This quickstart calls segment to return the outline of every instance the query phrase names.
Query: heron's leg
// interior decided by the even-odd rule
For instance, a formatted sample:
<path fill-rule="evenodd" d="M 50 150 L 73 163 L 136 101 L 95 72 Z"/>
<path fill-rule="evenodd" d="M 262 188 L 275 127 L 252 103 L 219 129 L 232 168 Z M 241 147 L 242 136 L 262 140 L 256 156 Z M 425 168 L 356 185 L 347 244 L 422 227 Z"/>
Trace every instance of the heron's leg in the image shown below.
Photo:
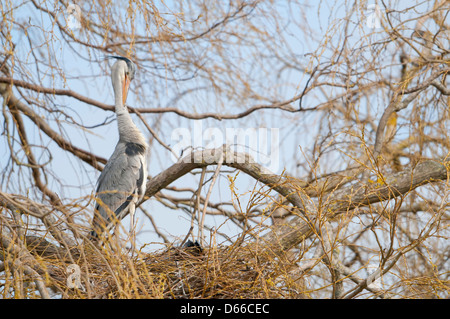
<path fill-rule="evenodd" d="M 136 239 L 135 234 L 135 205 L 133 202 L 130 206 L 129 210 L 130 218 L 130 235 L 131 243 L 132 253 L 134 253 L 135 247 L 135 243 Z"/>

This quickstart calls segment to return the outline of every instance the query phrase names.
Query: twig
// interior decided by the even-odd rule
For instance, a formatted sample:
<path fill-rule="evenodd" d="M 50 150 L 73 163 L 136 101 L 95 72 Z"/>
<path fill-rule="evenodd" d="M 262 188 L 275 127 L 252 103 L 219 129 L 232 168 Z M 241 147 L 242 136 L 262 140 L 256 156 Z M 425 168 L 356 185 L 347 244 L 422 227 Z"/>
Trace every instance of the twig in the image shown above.
<path fill-rule="evenodd" d="M 199 182 L 199 186 L 194 195 L 196 196 L 194 211 L 192 212 L 190 229 L 188 235 L 191 234 L 191 236 L 194 228 L 194 221 L 197 214 L 197 212 L 199 216 L 198 219 L 200 219 L 200 205 L 201 191 L 203 186 L 204 180 L 206 173 L 206 167 L 203 167 L 202 170 Z M 199 235 L 200 233 L 200 229 L 198 234 Z"/>
<path fill-rule="evenodd" d="M 316 108 L 304 109 L 299 110 L 290 106 L 290 104 L 300 99 L 303 95 L 302 93 L 284 101 L 275 102 L 270 104 L 262 104 L 251 106 L 244 111 L 236 114 L 223 114 L 207 112 L 209 113 L 195 114 L 186 112 L 174 107 L 144 108 L 139 108 L 129 107 L 130 112 L 134 113 L 138 112 L 142 114 L 147 113 L 174 113 L 188 119 L 203 119 L 212 118 L 218 120 L 229 120 L 242 118 L 247 116 L 256 111 L 267 109 L 277 109 L 293 113 L 303 111 L 303 112 L 316 110 Z M 32 90 L 40 93 L 58 95 L 69 96 L 87 104 L 92 105 L 104 110 L 114 111 L 114 106 L 103 103 L 82 95 L 71 90 L 47 88 L 27 82 L 7 77 L 0 77 L 0 83 L 5 83 Z"/>
<path fill-rule="evenodd" d="M 213 187 L 220 172 L 220 171 L 224 158 L 223 150 L 220 154 L 220 155 L 219 159 L 217 163 L 217 167 L 215 171 L 208 191 L 205 200 L 203 204 L 203 209 L 199 227 L 199 237 L 202 247 L 204 244 L 203 229 L 204 225 L 205 217 L 209 199 L 212 192 Z"/>

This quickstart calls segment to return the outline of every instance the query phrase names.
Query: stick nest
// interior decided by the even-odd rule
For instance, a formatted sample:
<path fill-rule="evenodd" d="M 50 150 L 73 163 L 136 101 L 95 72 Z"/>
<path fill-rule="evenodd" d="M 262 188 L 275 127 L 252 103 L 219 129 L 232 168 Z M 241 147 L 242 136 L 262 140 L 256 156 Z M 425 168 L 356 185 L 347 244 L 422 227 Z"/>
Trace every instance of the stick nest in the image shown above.
<path fill-rule="evenodd" d="M 132 257 L 129 252 L 123 254 L 106 247 L 86 248 L 75 258 L 70 258 L 46 260 L 49 282 L 55 293 L 61 294 L 63 298 L 220 298 L 303 298 L 302 278 L 293 278 L 289 271 L 296 264 L 285 257 L 277 256 L 260 249 L 256 243 L 243 245 L 206 247 L 167 247 L 161 250 L 149 253 L 139 253 Z M 67 267 L 74 264 L 79 266 L 79 281 L 75 288 L 70 283 L 76 275 Z"/>

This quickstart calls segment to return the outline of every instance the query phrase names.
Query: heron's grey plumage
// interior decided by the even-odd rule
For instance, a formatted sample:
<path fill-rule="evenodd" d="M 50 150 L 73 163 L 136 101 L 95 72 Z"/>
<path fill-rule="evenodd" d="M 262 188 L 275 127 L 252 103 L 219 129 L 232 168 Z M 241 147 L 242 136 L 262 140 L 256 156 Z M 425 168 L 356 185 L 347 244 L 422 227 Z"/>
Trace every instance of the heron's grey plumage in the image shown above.
<path fill-rule="evenodd" d="M 131 60 L 121 57 L 114 57 L 119 60 L 113 65 L 111 77 L 115 96 L 115 110 L 117 117 L 119 133 L 119 140 L 113 153 L 104 168 L 97 182 L 96 197 L 97 203 L 95 207 L 95 212 L 93 220 L 91 236 L 96 238 L 98 231 L 108 230 L 114 216 L 120 220 L 130 212 L 133 217 L 136 204 L 142 199 L 145 192 L 147 175 L 147 145 L 144 136 L 134 123 L 124 103 L 124 95 L 128 88 L 126 84 L 133 79 L 135 71 L 135 67 Z"/>

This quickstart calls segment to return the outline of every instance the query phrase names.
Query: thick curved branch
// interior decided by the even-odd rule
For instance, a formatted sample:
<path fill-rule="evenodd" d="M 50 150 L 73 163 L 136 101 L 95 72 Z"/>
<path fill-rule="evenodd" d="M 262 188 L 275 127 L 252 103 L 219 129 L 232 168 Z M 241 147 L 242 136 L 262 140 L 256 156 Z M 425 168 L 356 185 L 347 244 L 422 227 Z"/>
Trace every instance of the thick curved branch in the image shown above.
<path fill-rule="evenodd" d="M 221 152 L 224 152 L 223 165 L 239 169 L 245 173 L 276 191 L 283 196 L 294 206 L 299 209 L 301 215 L 295 217 L 285 224 L 275 228 L 263 238 L 270 250 L 277 251 L 287 250 L 297 245 L 314 233 L 315 222 L 323 218 L 330 219 L 341 213 L 346 212 L 355 208 L 405 195 L 412 190 L 420 186 L 437 181 L 447 179 L 447 169 L 444 164 L 431 160 L 420 163 L 411 169 L 407 169 L 394 175 L 386 180 L 384 186 L 369 184 L 361 186 L 357 184 L 343 188 L 338 191 L 331 193 L 327 199 L 323 201 L 328 204 L 324 207 L 320 207 L 320 215 L 318 206 L 294 181 L 288 177 L 270 173 L 263 167 L 255 162 L 248 154 L 235 152 L 231 152 L 225 147 L 211 150 L 196 151 L 186 156 L 181 160 L 148 181 L 145 200 L 151 197 L 174 181 L 195 169 L 218 164 Z"/>
<path fill-rule="evenodd" d="M 99 163 L 106 164 L 106 159 L 102 158 L 75 146 L 52 129 L 45 119 L 35 113 L 32 109 L 22 102 L 9 90 L 8 85 L 4 85 L 0 84 L 0 93 L 6 101 L 9 109 L 19 111 L 28 117 L 34 124 L 63 149 L 70 152 L 74 155 L 97 169 L 101 169 Z"/>

